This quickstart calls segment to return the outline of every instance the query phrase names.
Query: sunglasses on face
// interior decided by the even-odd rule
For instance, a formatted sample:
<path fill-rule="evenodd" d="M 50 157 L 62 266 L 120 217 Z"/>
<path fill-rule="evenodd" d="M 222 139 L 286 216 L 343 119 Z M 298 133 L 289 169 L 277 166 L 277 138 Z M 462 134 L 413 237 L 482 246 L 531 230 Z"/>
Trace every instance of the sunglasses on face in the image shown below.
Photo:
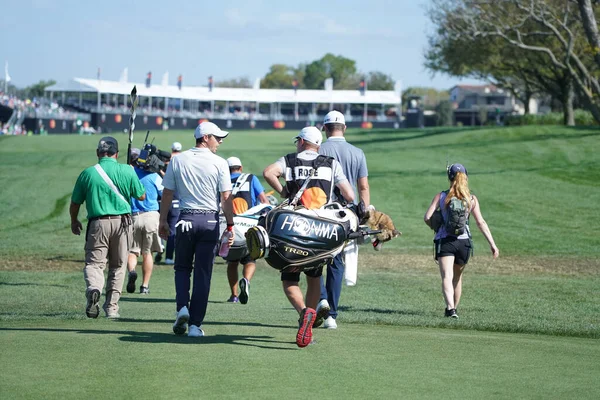
<path fill-rule="evenodd" d="M 223 142 L 223 138 L 217 137 L 214 135 L 209 135 L 209 137 L 211 137 L 215 139 L 218 143 L 222 143 Z"/>

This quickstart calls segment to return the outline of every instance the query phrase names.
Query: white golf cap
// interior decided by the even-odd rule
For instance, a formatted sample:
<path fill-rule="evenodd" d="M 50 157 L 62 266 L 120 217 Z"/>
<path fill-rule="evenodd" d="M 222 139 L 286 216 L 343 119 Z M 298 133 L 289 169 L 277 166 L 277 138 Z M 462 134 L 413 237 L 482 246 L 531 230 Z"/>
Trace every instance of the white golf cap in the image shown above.
<path fill-rule="evenodd" d="M 222 131 L 216 124 L 206 121 L 199 124 L 195 131 L 194 136 L 196 139 L 200 139 L 202 137 L 206 135 L 212 135 L 219 138 L 224 138 L 230 133 L 226 131 Z"/>
<path fill-rule="evenodd" d="M 172 151 L 181 151 L 182 149 L 182 144 L 179 142 L 173 142 L 171 146 Z"/>
<path fill-rule="evenodd" d="M 320 146 L 322 142 L 322 134 L 320 130 L 313 126 L 309 126 L 311 127 L 306 127 L 301 130 L 299 135 L 294 138 L 298 139 L 302 139 L 313 144 Z"/>
<path fill-rule="evenodd" d="M 324 121 L 323 123 L 326 124 L 337 123 L 345 125 L 345 118 L 344 116 L 341 112 L 334 110 L 332 111 L 331 111 L 325 116 Z"/>
<path fill-rule="evenodd" d="M 241 161 L 239 158 L 235 157 L 230 157 L 227 159 L 228 165 L 229 167 L 233 167 L 237 166 L 241 167 L 242 165 Z"/>

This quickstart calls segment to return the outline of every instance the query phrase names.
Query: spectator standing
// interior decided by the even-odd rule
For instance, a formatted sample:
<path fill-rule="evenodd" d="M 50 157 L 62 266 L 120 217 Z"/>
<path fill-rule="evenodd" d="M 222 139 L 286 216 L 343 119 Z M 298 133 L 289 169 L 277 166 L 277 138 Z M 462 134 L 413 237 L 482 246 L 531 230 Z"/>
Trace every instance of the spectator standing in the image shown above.
<path fill-rule="evenodd" d="M 472 243 L 468 221 L 471 214 L 473 215 L 478 227 L 488 242 L 494 260 L 499 256 L 499 251 L 495 243 L 490 230 L 481 213 L 479 200 L 476 196 L 471 194 L 468 183 L 468 174 L 466 168 L 461 164 L 456 163 L 447 168 L 447 172 L 451 187 L 446 191 L 440 192 L 434 197 L 424 217 L 425 223 L 437 232 L 434 239 L 435 249 L 435 258 L 438 263 L 442 281 L 442 291 L 446 305 L 445 317 L 458 318 L 457 308 L 462 294 L 462 276 L 464 269 L 467 264 L 472 252 Z M 463 231 L 451 231 L 449 223 L 452 209 L 460 203 L 465 211 Z M 438 208 L 442 218 L 438 223 L 434 223 L 433 217 Z M 458 203 L 452 202 L 458 199 Z"/>
<path fill-rule="evenodd" d="M 84 170 L 78 177 L 73 190 L 70 207 L 72 234 L 81 235 L 82 225 L 78 218 L 80 207 L 85 201 L 88 221 L 85 240 L 85 258 L 84 277 L 86 284 L 86 315 L 90 318 L 97 318 L 99 314 L 99 300 L 105 283 L 104 272 L 108 261 L 108 278 L 106 282 L 106 296 L 103 308 L 108 318 L 119 318 L 119 301 L 126 271 L 132 230 L 131 209 L 130 198 L 145 199 L 144 187 L 130 166 L 117 163 L 118 151 L 118 141 L 109 135 L 100 140 L 96 152 L 98 159 L 97 164 Z"/>

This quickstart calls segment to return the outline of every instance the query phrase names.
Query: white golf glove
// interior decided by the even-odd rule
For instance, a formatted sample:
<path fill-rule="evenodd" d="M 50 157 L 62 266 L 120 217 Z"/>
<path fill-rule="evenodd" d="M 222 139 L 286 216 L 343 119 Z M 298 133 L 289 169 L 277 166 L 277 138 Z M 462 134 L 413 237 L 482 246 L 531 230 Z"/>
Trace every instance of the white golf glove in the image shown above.
<path fill-rule="evenodd" d="M 177 227 L 181 226 L 181 232 L 184 233 L 191 230 L 192 226 L 192 225 L 191 221 L 179 220 L 175 226 L 176 230 L 177 228 Z"/>

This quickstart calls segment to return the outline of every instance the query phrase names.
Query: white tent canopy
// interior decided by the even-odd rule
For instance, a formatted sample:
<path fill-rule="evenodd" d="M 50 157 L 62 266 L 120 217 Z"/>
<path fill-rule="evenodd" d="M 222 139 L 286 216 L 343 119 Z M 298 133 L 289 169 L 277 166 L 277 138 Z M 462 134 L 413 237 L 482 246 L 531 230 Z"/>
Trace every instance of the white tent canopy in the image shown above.
<path fill-rule="evenodd" d="M 339 104 L 401 104 L 401 91 L 366 91 L 363 96 L 359 90 L 312 90 L 274 89 L 231 88 L 213 87 L 211 92 L 207 86 L 183 86 L 181 90 L 176 85 L 166 85 L 154 84 L 148 88 L 142 83 L 130 83 L 115 81 L 79 78 L 75 78 L 68 81 L 55 84 L 45 89 L 48 92 L 66 92 L 128 95 L 136 84 L 138 96 L 191 100 L 208 102 L 217 101 L 273 103 L 316 103 Z"/>

